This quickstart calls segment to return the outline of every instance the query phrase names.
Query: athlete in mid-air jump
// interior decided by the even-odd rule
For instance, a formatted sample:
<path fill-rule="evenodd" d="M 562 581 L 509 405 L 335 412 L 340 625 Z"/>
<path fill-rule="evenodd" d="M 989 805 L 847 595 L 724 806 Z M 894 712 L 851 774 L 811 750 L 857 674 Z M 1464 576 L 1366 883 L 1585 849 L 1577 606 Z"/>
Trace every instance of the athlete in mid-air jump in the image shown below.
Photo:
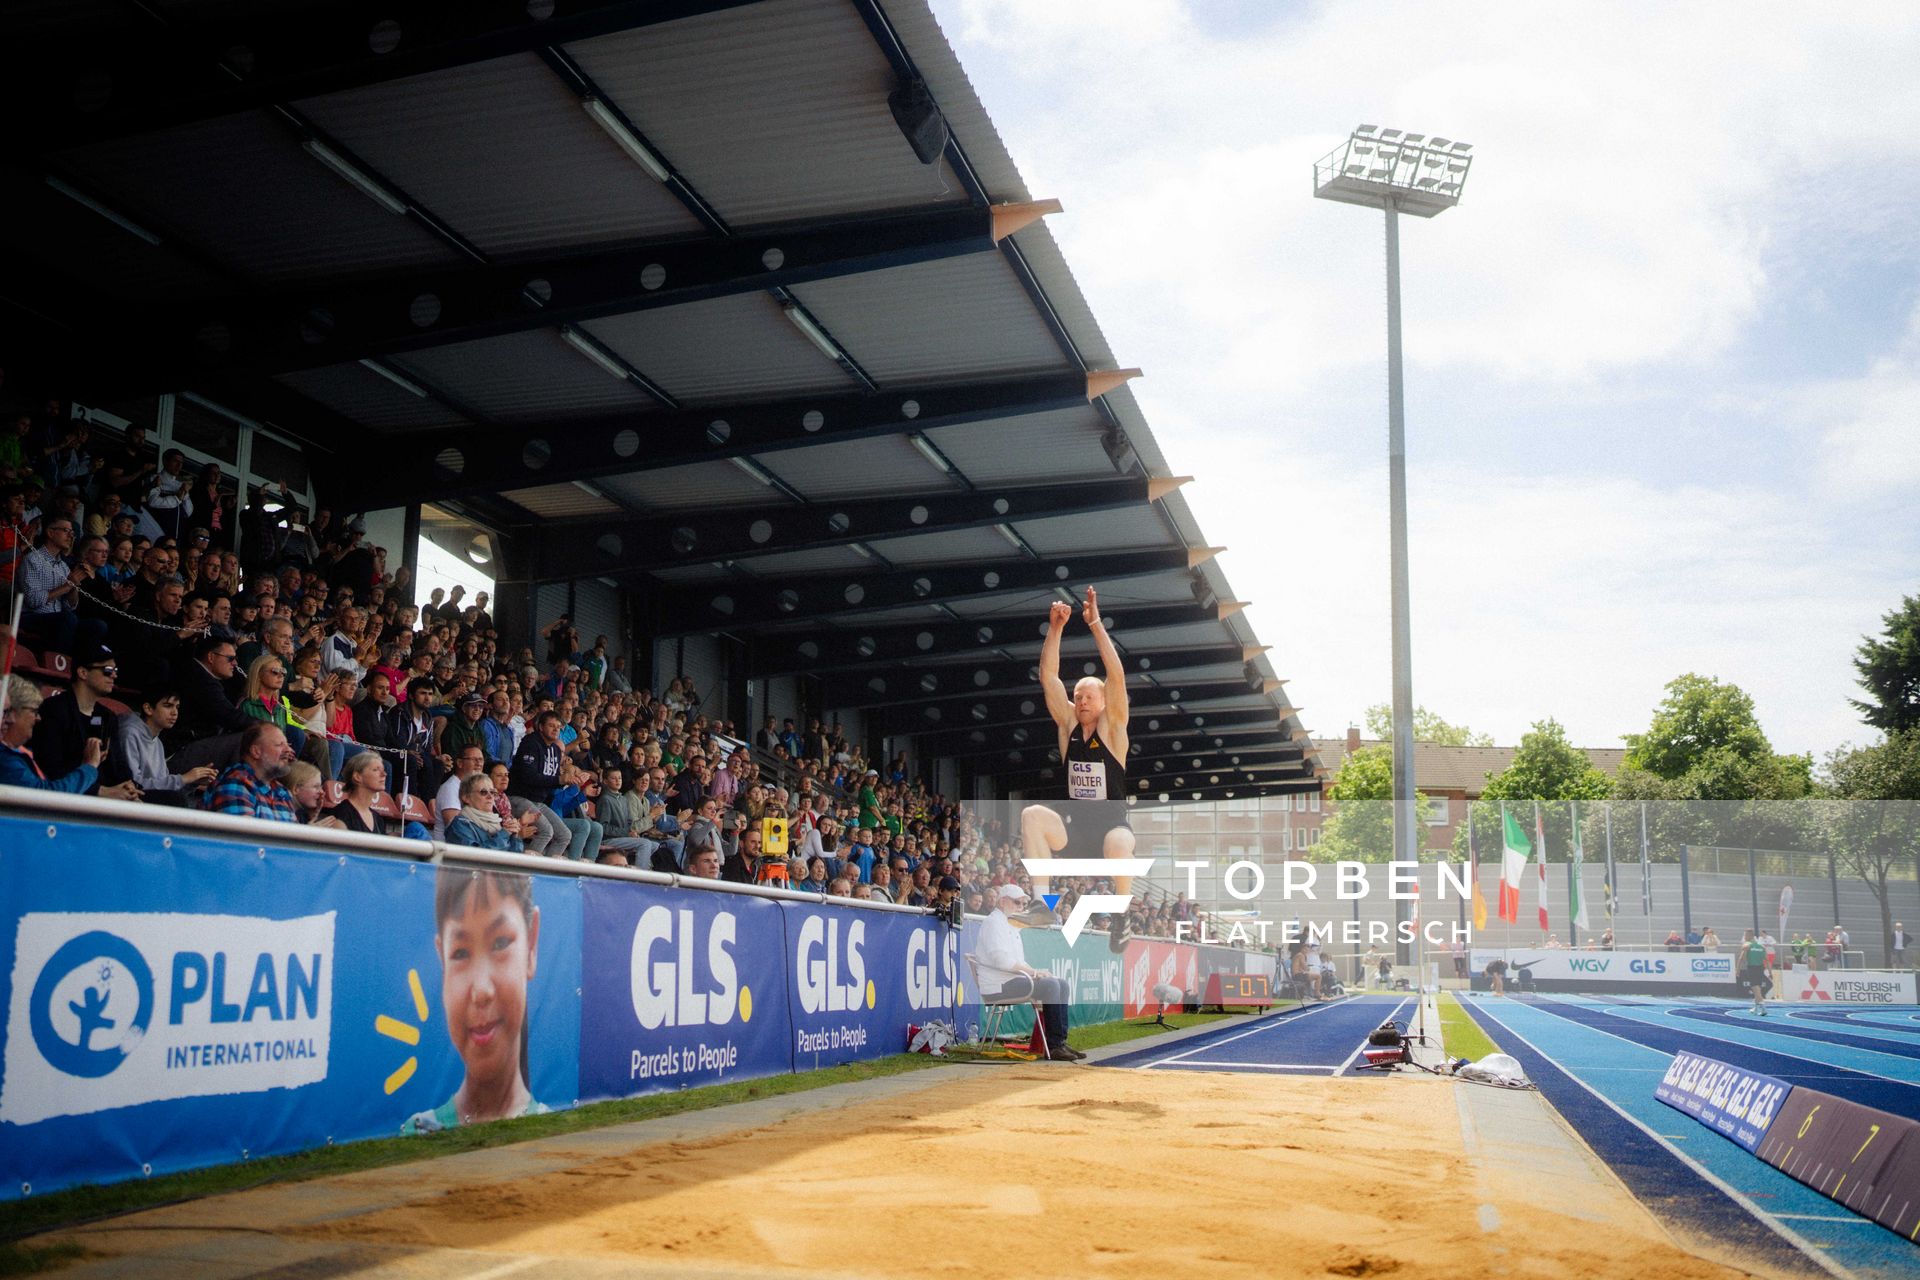
<path fill-rule="evenodd" d="M 1133 854 L 1136 838 L 1127 823 L 1126 796 L 1129 708 L 1123 664 L 1100 618 L 1095 589 L 1088 587 L 1082 611 L 1103 663 L 1105 678 L 1089 675 L 1077 681 L 1070 697 L 1059 673 L 1062 636 L 1073 612 L 1070 604 L 1054 602 L 1038 667 L 1046 705 L 1057 730 L 1059 753 L 1066 772 L 1067 818 L 1042 803 L 1027 806 L 1020 815 L 1023 852 L 1027 858 L 1074 857 L 1129 858 Z M 1114 951 L 1122 950 L 1128 932 L 1124 915 L 1110 922 L 1109 942 Z M 1115 894 L 1130 893 L 1131 875 L 1112 877 Z M 1049 891 L 1045 876 L 1034 879 L 1036 895 Z M 1045 907 L 1036 901 L 1029 914 L 1051 918 Z"/>

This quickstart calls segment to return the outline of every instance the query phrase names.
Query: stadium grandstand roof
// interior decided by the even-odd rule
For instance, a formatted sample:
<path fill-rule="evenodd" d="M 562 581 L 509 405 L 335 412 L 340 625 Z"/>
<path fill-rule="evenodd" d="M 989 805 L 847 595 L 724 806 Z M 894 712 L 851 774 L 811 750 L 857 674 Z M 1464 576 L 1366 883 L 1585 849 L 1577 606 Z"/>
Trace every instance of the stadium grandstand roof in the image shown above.
<path fill-rule="evenodd" d="M 344 511 L 424 505 L 491 531 L 501 586 L 595 575 L 620 583 L 651 634 L 723 632 L 745 642 L 748 675 L 818 677 L 827 708 L 862 708 L 870 727 L 959 762 L 970 781 L 1011 791 L 1053 783 L 1033 674 L 1046 603 L 1096 584 L 1130 668 L 1141 759 L 1205 758 L 1208 774 L 1254 794 L 1319 786 L 1312 744 L 1149 428 L 1043 217 L 1058 207 L 1026 187 L 924 0 L 476 0 L 465 4 L 65 0 L 8 7 L 0 19 L 0 91 L 6 102 L 4 322 L 14 359 L 59 362 L 97 398 L 186 390 L 303 440 L 321 499 Z M 951 137 L 922 164 L 907 131 L 945 121 Z M 1068 649 L 1069 679 L 1092 657 L 1083 631 Z"/>

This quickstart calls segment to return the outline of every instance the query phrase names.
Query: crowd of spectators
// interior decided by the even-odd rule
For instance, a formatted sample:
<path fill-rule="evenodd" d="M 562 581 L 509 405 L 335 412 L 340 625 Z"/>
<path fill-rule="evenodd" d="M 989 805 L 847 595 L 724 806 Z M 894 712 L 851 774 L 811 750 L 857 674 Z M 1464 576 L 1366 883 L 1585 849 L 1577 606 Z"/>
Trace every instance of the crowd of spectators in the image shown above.
<path fill-rule="evenodd" d="M 387 549 L 367 544 L 362 522 L 302 508 L 284 483 L 237 494 L 217 464 L 191 470 L 177 448 L 155 457 L 138 426 L 96 457 L 89 426 L 52 401 L 0 434 L 0 578 L 24 598 L 21 643 L 72 657 L 71 686 L 46 696 L 38 683 L 13 676 L 0 741 L 0 782 L 261 818 L 744 881 L 770 879 L 762 821 L 788 819 L 787 884 L 833 895 L 986 913 L 994 884 L 1031 886 L 1014 846 L 1018 823 L 978 817 L 911 774 L 906 756 L 871 761 L 838 721 L 769 719 L 750 735 L 706 708 L 693 679 L 678 675 L 657 692 L 629 672 L 604 635 L 587 642 L 568 615 L 519 638 L 501 634 L 486 595 L 436 589 L 420 602 L 405 566 L 389 566 Z M 1154 903 L 1136 896 L 1132 932 L 1162 938 L 1196 913 L 1183 901 Z M 1080 892 L 1110 892 L 1107 880 L 1060 882 L 1062 915 Z"/>

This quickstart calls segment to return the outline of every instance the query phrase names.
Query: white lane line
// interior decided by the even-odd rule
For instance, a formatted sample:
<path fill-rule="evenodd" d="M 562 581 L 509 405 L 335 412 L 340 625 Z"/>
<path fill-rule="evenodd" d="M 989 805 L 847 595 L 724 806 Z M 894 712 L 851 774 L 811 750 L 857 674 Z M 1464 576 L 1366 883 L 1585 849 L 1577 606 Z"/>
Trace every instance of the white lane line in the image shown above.
<path fill-rule="evenodd" d="M 1306 1070 L 1325 1072 L 1328 1067 L 1323 1063 L 1279 1063 L 1247 1062 L 1235 1060 L 1219 1061 L 1197 1060 L 1175 1064 L 1182 1067 L 1225 1070 L 1243 1069 L 1266 1070 Z M 1155 1065 L 1164 1066 L 1169 1064 L 1163 1063 Z"/>
<path fill-rule="evenodd" d="M 1833 1259 L 1822 1256 L 1820 1249 L 1742 1192 L 1682 1151 L 1555 1059 L 1535 1045 L 1511 1025 L 1489 1011 L 1490 1015 L 1508 1032 L 1561 1071 L 1573 1082 L 1646 1135 L 1704 1180 L 1726 1195 L 1763 1224 L 1774 1231 L 1822 1270 L 1842 1280 L 1854 1280 L 1852 1274 Z M 1658 1053 L 1647 1046 L 1603 1031 L 1599 1033 L 1633 1045 L 1637 1048 Z M 1578 1028 L 1586 1024 L 1573 1023 Z"/>
<path fill-rule="evenodd" d="M 1368 1045 L 1367 1039 L 1363 1037 L 1351 1055 L 1337 1067 L 1333 1068 L 1328 1074 L 1334 1076 L 1342 1075 L 1345 1071 L 1362 1053 Z M 1409 1001 L 1404 999 L 1383 1022 L 1391 1021 L 1405 1008 Z"/>
<path fill-rule="evenodd" d="M 1212 1041 L 1196 1048 L 1146 1065 L 1150 1068 L 1174 1063 L 1246 1037 L 1296 1023 L 1305 1018 L 1352 1001 L 1358 997 L 1347 997 L 1336 1001 L 1326 1002 L 1317 1007 L 1270 1021 L 1216 1041 Z"/>

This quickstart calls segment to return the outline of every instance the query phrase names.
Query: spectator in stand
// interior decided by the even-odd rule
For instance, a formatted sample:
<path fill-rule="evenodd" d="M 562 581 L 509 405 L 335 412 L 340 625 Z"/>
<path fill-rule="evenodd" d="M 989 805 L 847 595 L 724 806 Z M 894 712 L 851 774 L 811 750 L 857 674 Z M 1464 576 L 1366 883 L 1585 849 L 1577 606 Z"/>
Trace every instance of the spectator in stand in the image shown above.
<path fill-rule="evenodd" d="M 738 775 L 729 767 L 733 762 L 733 757 L 729 755 L 721 757 L 719 767 L 713 771 L 707 787 L 708 792 L 724 809 L 733 807 L 739 791 Z"/>
<path fill-rule="evenodd" d="M 208 463 L 203 468 L 191 491 L 195 518 L 206 532 L 210 545 L 224 550 L 232 545 L 234 521 L 232 496 L 224 489 L 222 468 L 216 463 Z"/>
<path fill-rule="evenodd" d="M 562 783 L 562 770 L 565 760 L 559 742 L 562 721 L 558 713 L 548 710 L 535 717 L 532 731 L 521 743 L 512 762 L 510 794 L 521 796 L 537 804 L 550 805 L 555 791 Z"/>
<path fill-rule="evenodd" d="M 135 422 L 124 430 L 120 447 L 105 454 L 104 484 L 127 508 L 140 507 L 153 483 L 158 469 L 157 461 L 146 445 L 146 428 Z"/>
<path fill-rule="evenodd" d="M 191 478 L 185 472 L 185 455 L 178 448 L 171 448 L 162 455 L 161 468 L 144 497 L 144 505 L 148 516 L 160 529 L 165 537 L 178 541 L 188 529 L 187 521 L 191 514 Z"/>
<path fill-rule="evenodd" d="M 430 679 L 418 678 L 409 681 L 406 701 L 391 709 L 386 717 L 390 746 L 406 754 L 397 759 L 392 779 L 397 786 L 395 793 L 429 795 L 436 791 L 448 765 L 434 753 L 434 708 L 439 698 L 439 691 Z"/>
<path fill-rule="evenodd" d="M 513 759 L 517 742 L 512 725 L 512 703 L 510 695 L 503 689 L 496 689 L 491 696 L 487 717 L 480 723 L 487 757 L 490 762 L 510 763 Z"/>
<path fill-rule="evenodd" d="M 325 787 L 319 768 L 308 762 L 296 759 L 288 768 L 283 784 L 293 798 L 300 822 L 304 825 L 335 829 L 344 825 L 323 811 Z"/>
<path fill-rule="evenodd" d="M 463 806 L 465 794 L 464 783 L 473 776 L 484 772 L 486 763 L 483 748 L 470 744 L 453 752 L 454 766 L 452 772 L 439 788 L 433 803 L 433 839 L 442 840 L 447 838 L 448 825 L 458 816 Z"/>
<path fill-rule="evenodd" d="M 497 783 L 485 770 L 477 770 L 459 782 L 459 810 L 446 824 L 445 839 L 450 844 L 512 852 L 522 852 L 526 847 L 510 826 L 511 819 L 503 819 L 494 807 L 497 797 Z"/>
<path fill-rule="evenodd" d="M 626 660 L 624 656 L 616 656 L 611 659 L 605 682 L 606 689 L 611 692 L 631 694 L 634 689 L 626 672 Z"/>
<path fill-rule="evenodd" d="M 86 742 L 98 739 L 105 755 L 117 738 L 116 715 L 100 701 L 113 693 L 119 669 L 112 653 L 104 647 L 76 655 L 72 687 L 46 698 L 42 704 L 28 745 L 42 770 L 53 776 L 64 776 L 80 766 Z"/>
<path fill-rule="evenodd" d="M 43 702 L 39 687 L 23 677 L 8 675 L 6 679 L 7 696 L 5 713 L 0 718 L 0 784 L 70 794 L 93 792 L 99 781 L 99 767 L 104 757 L 103 745 L 95 737 L 83 740 L 79 763 L 71 771 L 49 778 L 26 744 L 34 731 Z M 100 792 L 114 798 L 139 799 L 137 788 L 127 782 L 122 790 L 110 789 Z"/>
<path fill-rule="evenodd" d="M 242 733 L 239 746 L 240 759 L 224 769 L 204 801 L 211 812 L 257 818 L 268 821 L 296 823 L 300 820 L 293 798 L 281 782 L 295 757 L 283 731 L 273 724 L 254 723 Z"/>
<path fill-rule="evenodd" d="M 1680 952 L 1686 945 L 1686 940 L 1678 928 L 1673 928 L 1669 933 L 1664 941 L 1665 948 L 1670 952 Z"/>
<path fill-rule="evenodd" d="M 172 745 L 175 750 L 194 748 L 193 758 L 175 763 L 188 766 L 226 760 L 239 745 L 237 736 L 254 723 L 228 696 L 222 684 L 235 675 L 236 651 L 233 643 L 205 635 L 194 644 L 191 660 L 184 663 L 177 676 L 181 707 Z"/>
<path fill-rule="evenodd" d="M 1712 926 L 1708 925 L 1703 928 L 1700 939 L 1700 945 L 1705 952 L 1714 953 L 1718 951 L 1720 946 L 1720 941 Z"/>
<path fill-rule="evenodd" d="M 67 561 L 76 544 L 75 523 L 69 516 L 55 515 L 48 519 L 40 537 L 40 546 L 21 561 L 16 579 L 24 601 L 21 623 L 22 639 L 31 645 L 47 647 L 62 653 L 104 645 L 107 629 L 105 623 L 95 618 L 80 619 L 77 611 L 82 585 L 94 576 L 92 566 Z"/>
<path fill-rule="evenodd" d="M 147 802 L 181 806 L 187 803 L 187 792 L 212 780 L 218 771 L 207 764 L 176 772 L 169 767 L 161 740 L 173 729 L 181 709 L 178 694 L 170 688 L 155 688 L 142 691 L 140 714 L 117 717 L 116 737 L 107 772 L 112 776 L 135 783 Z"/>
<path fill-rule="evenodd" d="M 455 714 L 447 719 L 440 735 L 439 749 L 442 754 L 456 758 L 462 750 L 470 747 L 478 749 L 485 759 L 488 751 L 486 735 L 483 725 L 486 712 L 486 699 L 477 693 L 467 693 L 460 698 Z"/>
<path fill-rule="evenodd" d="M 890 902 L 895 901 L 891 868 L 883 863 L 876 863 L 872 870 L 871 891 L 874 898 Z"/>
<path fill-rule="evenodd" d="M 283 730 L 297 756 L 305 744 L 305 733 L 295 726 L 290 705 L 284 694 L 288 671 L 286 664 L 275 654 L 265 654 L 255 660 L 248 672 L 246 691 L 240 708 L 249 719 L 274 724 Z"/>
<path fill-rule="evenodd" d="M 709 844 L 698 847 L 689 857 L 685 874 L 692 878 L 713 880 L 722 878 L 722 864 L 719 852 L 715 846 Z"/>
<path fill-rule="evenodd" d="M 327 814 L 339 820 L 347 830 L 364 834 L 399 836 L 405 833 L 400 817 L 382 815 L 378 810 L 393 803 L 387 792 L 387 768 L 380 755 L 366 750 L 349 758 L 343 770 L 344 797 Z"/>
<path fill-rule="evenodd" d="M 601 861 L 636 866 L 649 865 L 658 843 L 640 834 L 645 814 L 633 811 L 630 793 L 623 791 L 624 771 L 617 765 L 605 769 L 602 778 L 602 793 L 596 803 L 595 819 L 603 826 L 606 833 L 601 845 Z"/>

